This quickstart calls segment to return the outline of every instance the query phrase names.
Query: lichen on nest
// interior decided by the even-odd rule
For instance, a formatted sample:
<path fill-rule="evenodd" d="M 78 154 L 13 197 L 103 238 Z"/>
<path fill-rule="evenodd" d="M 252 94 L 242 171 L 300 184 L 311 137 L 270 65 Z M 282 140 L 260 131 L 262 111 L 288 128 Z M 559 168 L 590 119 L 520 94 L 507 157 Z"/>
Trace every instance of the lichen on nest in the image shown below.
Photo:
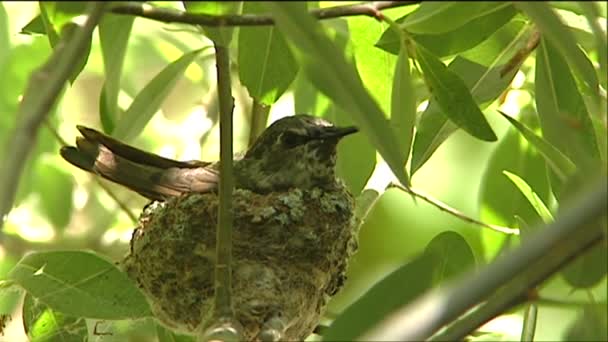
<path fill-rule="evenodd" d="M 264 324 L 271 320 L 280 320 L 284 327 L 283 340 L 302 340 L 308 336 L 317 324 L 328 301 L 344 284 L 347 261 L 357 248 L 353 212 L 353 198 L 342 185 L 332 190 L 312 189 L 308 190 L 294 189 L 288 191 L 259 194 L 237 188 L 233 194 L 233 255 L 232 292 L 235 317 L 243 327 L 243 339 L 256 340 Z M 154 202 L 142 212 L 139 226 L 133 234 L 130 253 L 121 264 L 146 295 L 157 317 L 169 327 L 185 332 L 196 333 L 212 324 L 213 284 L 218 196 L 214 193 L 198 194 L 193 193 L 171 199 L 164 203 Z"/>

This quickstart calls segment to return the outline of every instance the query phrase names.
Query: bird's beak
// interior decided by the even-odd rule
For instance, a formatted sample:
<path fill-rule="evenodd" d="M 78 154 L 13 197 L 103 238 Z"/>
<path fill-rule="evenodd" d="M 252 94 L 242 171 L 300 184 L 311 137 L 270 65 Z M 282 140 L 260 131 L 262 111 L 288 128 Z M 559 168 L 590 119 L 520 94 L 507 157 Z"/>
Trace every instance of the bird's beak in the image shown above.
<path fill-rule="evenodd" d="M 318 134 L 318 138 L 321 139 L 335 138 L 339 139 L 345 136 L 358 132 L 360 130 L 354 126 L 342 127 L 338 127 L 332 126 L 334 127 L 323 127 Z"/>

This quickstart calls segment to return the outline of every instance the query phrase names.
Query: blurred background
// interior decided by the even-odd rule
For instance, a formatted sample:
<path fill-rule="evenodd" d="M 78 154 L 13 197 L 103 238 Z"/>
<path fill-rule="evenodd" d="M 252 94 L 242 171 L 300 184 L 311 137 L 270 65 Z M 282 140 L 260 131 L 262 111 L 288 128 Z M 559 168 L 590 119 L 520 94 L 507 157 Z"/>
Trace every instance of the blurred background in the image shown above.
<path fill-rule="evenodd" d="M 105 79 L 98 39 L 94 36 L 90 56 L 84 70 L 64 95 L 39 133 L 35 149 L 21 177 L 17 201 L 6 222 L 3 239 L 0 243 L 0 279 L 27 251 L 65 249 L 90 249 L 119 261 L 127 252 L 129 240 L 136 224 L 116 201 L 122 202 L 136 217 L 148 201 L 137 194 L 103 181 L 116 197 L 111 196 L 99 186 L 97 179 L 65 162 L 58 153 L 62 140 L 72 145 L 78 133 L 76 124 L 100 129 L 99 96 Z M 506 243 L 502 235 L 457 219 L 397 189 L 391 189 L 382 193 L 360 231 L 360 249 L 351 261 L 347 286 L 331 301 L 328 316 L 336 315 L 379 280 L 423 251 L 427 243 L 441 231 L 452 230 L 461 233 L 473 249 L 478 265 L 490 261 Z M 211 161 L 218 160 L 219 141 L 213 48 L 190 65 L 141 134 L 129 143 L 142 149 L 170 158 L 183 160 L 196 159 Z M 440 147 L 412 179 L 413 186 L 474 218 L 481 217 L 480 194 L 485 172 L 498 144 L 480 142 L 460 130 Z M 19 119 L 16 115 L 20 97 L 30 73 L 47 59 L 51 51 L 47 36 L 19 33 L 39 11 L 37 2 L 1 2 L 0 10 L 0 41 L 7 40 L 10 50 L 0 51 L 0 142 L 4 143 Z M 190 50 L 212 45 L 210 41 L 187 26 L 165 24 L 140 18 L 135 20 L 125 60 L 119 104 L 125 109 L 141 89 L 169 63 Z M 588 300 L 589 292 L 573 291 L 559 275 L 543 286 L 543 297 L 559 299 L 561 303 L 540 306 L 536 340 L 559 340 L 581 312 L 566 304 Z M 512 115 L 520 115 L 533 101 L 530 84 L 534 75 L 534 58 L 530 57 L 517 75 L 508 94 L 491 106 Z M 251 100 L 235 75 L 233 79 L 233 90 L 236 102 L 234 115 L 234 151 L 241 152 L 247 148 Z M 482 330 L 497 333 L 497 339 L 519 339 L 522 323 L 520 310 L 515 310 L 488 323 Z M 269 122 L 294 113 L 293 91 L 287 91 L 271 109 Z M 25 341 L 18 305 L 0 341 Z M 510 125 L 506 120 L 494 115 L 487 118 L 499 138 L 504 138 Z M 606 278 L 590 291 L 597 301 L 606 301 Z M 393 175 L 380 163 L 373 178 L 387 184 Z M 420 112 L 427 104 L 422 84 L 416 84 L 420 89 Z M 483 217 L 488 223 L 503 224 L 498 218 L 493 222 L 491 214 L 485 213 Z M 378 24 L 377 37 L 384 31 Z M 0 145 L 0 157 L 6 147 Z M 329 2 L 321 6 L 335 5 Z"/>

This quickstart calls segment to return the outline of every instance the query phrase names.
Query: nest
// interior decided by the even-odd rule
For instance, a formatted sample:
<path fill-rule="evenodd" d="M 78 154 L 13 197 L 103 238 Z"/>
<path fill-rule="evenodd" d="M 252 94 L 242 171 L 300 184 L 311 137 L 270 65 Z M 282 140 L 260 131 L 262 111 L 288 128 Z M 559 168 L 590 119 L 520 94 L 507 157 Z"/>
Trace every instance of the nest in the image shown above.
<path fill-rule="evenodd" d="M 353 198 L 342 185 L 333 190 L 312 189 L 308 190 L 293 189 L 288 191 L 259 194 L 240 189 L 234 191 L 232 290 L 234 317 L 242 326 L 242 338 L 256 341 L 266 325 L 281 326 L 281 340 L 302 340 L 312 333 L 325 309 L 328 300 L 343 286 L 348 259 L 357 248 L 353 211 Z M 188 333 L 198 333 L 213 324 L 214 266 L 218 196 L 214 193 L 198 194 L 192 193 L 162 202 L 154 202 L 145 209 L 140 218 L 139 226 L 133 234 L 130 253 L 123 261 L 124 268 L 146 295 L 157 318 L 170 328 Z"/>

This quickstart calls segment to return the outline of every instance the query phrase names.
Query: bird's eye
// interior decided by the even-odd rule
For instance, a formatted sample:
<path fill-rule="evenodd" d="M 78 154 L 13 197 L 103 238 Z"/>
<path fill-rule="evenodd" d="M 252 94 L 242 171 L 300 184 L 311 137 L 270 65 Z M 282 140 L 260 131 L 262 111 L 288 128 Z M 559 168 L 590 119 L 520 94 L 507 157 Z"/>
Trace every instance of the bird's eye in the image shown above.
<path fill-rule="evenodd" d="M 287 131 L 282 136 L 282 143 L 288 148 L 292 148 L 301 144 L 305 142 L 305 137 L 303 137 L 303 136 L 293 132 Z"/>

